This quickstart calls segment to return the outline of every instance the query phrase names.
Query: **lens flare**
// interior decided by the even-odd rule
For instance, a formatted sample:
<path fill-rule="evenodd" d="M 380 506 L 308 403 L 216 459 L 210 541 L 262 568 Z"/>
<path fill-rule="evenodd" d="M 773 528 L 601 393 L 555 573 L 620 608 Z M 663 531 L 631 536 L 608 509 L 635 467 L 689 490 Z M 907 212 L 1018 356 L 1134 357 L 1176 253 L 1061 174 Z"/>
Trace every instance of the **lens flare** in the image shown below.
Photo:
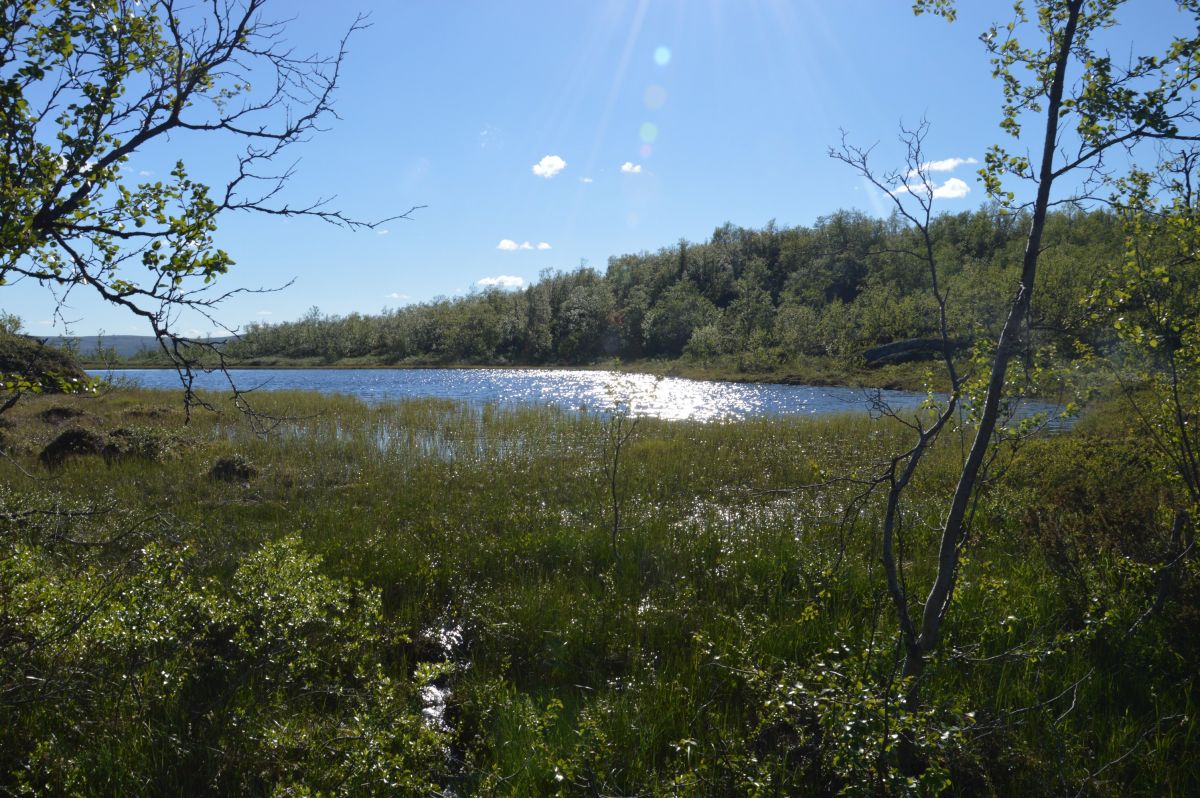
<path fill-rule="evenodd" d="M 654 57 L 655 63 L 659 66 L 665 66 L 670 62 L 672 55 L 670 48 L 666 46 L 658 46 L 654 52 Z"/>
<path fill-rule="evenodd" d="M 639 129 L 639 136 L 642 142 L 648 144 L 652 144 L 657 138 L 659 132 L 657 125 L 652 122 L 644 122 Z"/>
<path fill-rule="evenodd" d="M 646 108 L 650 110 L 659 110 L 664 106 L 667 99 L 667 90 L 662 86 L 657 84 L 653 84 L 644 89 L 643 101 Z"/>
<path fill-rule="evenodd" d="M 643 143 L 640 148 L 640 154 L 643 159 L 650 158 L 653 152 L 653 147 L 647 143 Z"/>

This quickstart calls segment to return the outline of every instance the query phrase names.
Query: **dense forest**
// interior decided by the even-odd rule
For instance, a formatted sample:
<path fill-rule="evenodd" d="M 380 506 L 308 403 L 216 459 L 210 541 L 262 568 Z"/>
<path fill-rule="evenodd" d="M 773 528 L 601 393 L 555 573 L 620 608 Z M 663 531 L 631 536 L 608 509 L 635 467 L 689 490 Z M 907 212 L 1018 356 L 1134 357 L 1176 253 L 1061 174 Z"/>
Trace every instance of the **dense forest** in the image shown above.
<path fill-rule="evenodd" d="M 314 308 L 297 322 L 249 324 L 227 353 L 240 359 L 289 358 L 332 362 L 361 359 L 387 364 L 584 364 L 615 356 L 627 361 L 657 358 L 725 362 L 738 371 L 769 371 L 799 356 L 854 360 L 878 344 L 934 335 L 936 317 L 926 264 L 911 255 L 917 232 L 897 218 L 878 219 L 853 211 L 840 211 L 807 226 L 748 229 L 725 224 L 702 244 L 682 240 L 661 250 L 611 257 L 605 275 L 593 269 L 543 273 L 538 282 L 520 291 L 488 290 L 367 315 L 328 316 Z M 995 335 L 1021 260 L 1029 219 L 987 205 L 979 210 L 937 216 L 931 227 L 949 294 L 951 336 L 962 344 Z M 1122 254 L 1122 227 L 1114 214 L 1101 210 L 1062 209 L 1050 215 L 1032 328 L 1048 344 L 1091 333 L 1083 328 L 1085 297 Z"/>

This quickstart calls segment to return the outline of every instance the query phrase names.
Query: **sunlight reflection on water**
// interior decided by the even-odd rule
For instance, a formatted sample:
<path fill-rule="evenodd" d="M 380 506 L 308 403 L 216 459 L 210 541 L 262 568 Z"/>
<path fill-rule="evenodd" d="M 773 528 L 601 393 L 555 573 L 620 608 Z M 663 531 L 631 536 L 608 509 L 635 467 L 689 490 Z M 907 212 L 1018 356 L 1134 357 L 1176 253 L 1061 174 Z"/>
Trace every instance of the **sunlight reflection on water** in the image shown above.
<path fill-rule="evenodd" d="M 306 390 L 355 396 L 369 403 L 410 398 L 434 398 L 463 401 L 477 405 L 552 405 L 567 410 L 610 411 L 617 408 L 626 409 L 633 415 L 675 420 L 714 420 L 783 415 L 808 415 L 867 411 L 876 393 L 898 411 L 912 411 L 926 398 L 922 393 L 813 386 L 706 381 L 606 371 L 485 368 L 481 369 L 241 369 L 233 371 L 239 386 L 268 390 Z M 146 388 L 179 390 L 178 376 L 171 370 L 133 369 L 93 374 L 132 382 Z M 196 387 L 227 392 L 228 384 L 220 374 L 200 374 Z"/>

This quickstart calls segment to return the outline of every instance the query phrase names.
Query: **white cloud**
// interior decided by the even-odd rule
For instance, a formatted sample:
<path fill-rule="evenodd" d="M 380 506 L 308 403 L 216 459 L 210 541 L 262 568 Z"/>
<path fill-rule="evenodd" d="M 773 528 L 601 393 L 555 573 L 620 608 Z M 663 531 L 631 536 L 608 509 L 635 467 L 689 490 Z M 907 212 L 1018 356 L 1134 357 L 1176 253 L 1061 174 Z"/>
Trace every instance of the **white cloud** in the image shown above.
<path fill-rule="evenodd" d="M 958 157 L 928 162 L 923 165 L 926 171 L 939 172 L 952 171 L 962 165 L 969 165 L 979 163 L 974 157 L 962 158 Z"/>
<path fill-rule="evenodd" d="M 635 174 L 641 173 L 643 167 L 639 164 L 635 164 L 628 161 L 621 165 L 620 171 L 624 173 Z"/>
<path fill-rule="evenodd" d="M 950 158 L 926 162 L 922 163 L 919 169 L 911 169 L 906 178 L 911 179 L 916 177 L 922 172 L 928 173 L 937 172 L 949 172 L 954 170 L 960 166 L 977 164 L 978 162 L 974 157 L 963 158 L 954 157 Z"/>
<path fill-rule="evenodd" d="M 551 245 L 546 242 L 541 242 L 536 245 L 527 240 L 519 243 L 511 239 L 502 239 L 499 243 L 496 248 L 503 251 L 517 251 L 544 250 L 551 249 Z"/>
<path fill-rule="evenodd" d="M 563 170 L 567 166 L 567 162 L 558 155 L 547 155 L 541 159 L 538 163 L 532 166 L 532 172 L 536 175 L 548 179 L 553 177 Z"/>
<path fill-rule="evenodd" d="M 524 279 L 518 276 L 510 275 L 498 275 L 480 279 L 475 285 L 485 288 L 492 288 L 515 289 L 524 286 Z"/>
<path fill-rule="evenodd" d="M 377 235 L 381 236 L 385 236 L 389 234 L 390 231 L 387 229 L 382 229 L 377 231 Z"/>
<path fill-rule="evenodd" d="M 385 298 L 396 300 L 406 300 L 410 298 L 409 295 L 397 292 L 393 292 L 386 295 Z"/>
<path fill-rule="evenodd" d="M 969 185 L 962 180 L 957 178 L 950 178 L 940 186 L 936 187 L 933 192 L 933 197 L 937 199 L 957 199 L 965 197 L 971 190 Z"/>
<path fill-rule="evenodd" d="M 583 177 L 579 179 L 581 183 L 589 184 L 593 182 L 593 179 L 589 177 Z"/>
<path fill-rule="evenodd" d="M 958 178 L 950 178 L 940 185 L 929 183 L 924 184 L 918 183 L 900 186 L 894 189 L 895 193 L 913 193 L 932 194 L 933 199 L 961 199 L 971 192 L 970 185 Z"/>
<path fill-rule="evenodd" d="M 256 313 L 256 315 L 262 317 L 269 316 L 273 315 L 273 312 L 268 310 L 261 310 Z"/>
<path fill-rule="evenodd" d="M 146 177 L 153 176 L 154 172 L 147 170 L 139 170 L 138 175 L 142 177 Z"/>

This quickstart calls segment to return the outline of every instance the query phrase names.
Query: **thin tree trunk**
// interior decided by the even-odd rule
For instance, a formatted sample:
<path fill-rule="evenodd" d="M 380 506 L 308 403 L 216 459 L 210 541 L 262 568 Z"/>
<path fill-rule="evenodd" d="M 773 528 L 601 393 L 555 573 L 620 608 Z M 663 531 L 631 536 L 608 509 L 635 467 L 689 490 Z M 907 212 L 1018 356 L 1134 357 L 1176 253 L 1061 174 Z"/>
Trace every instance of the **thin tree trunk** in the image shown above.
<path fill-rule="evenodd" d="M 1190 523 L 1189 514 L 1183 510 L 1177 510 L 1174 518 L 1171 535 L 1171 544 L 1170 559 L 1156 574 L 1157 587 L 1155 600 L 1148 614 L 1159 612 L 1168 598 L 1172 589 L 1174 571 L 1194 547 L 1194 539 L 1184 544 L 1184 532 Z"/>
<path fill-rule="evenodd" d="M 1056 59 L 1053 78 L 1044 111 L 1046 122 L 1037 193 L 1033 209 L 1031 225 L 1024 254 L 1020 284 L 999 337 L 989 377 L 987 391 L 978 429 L 962 470 L 944 525 L 940 543 L 937 575 L 924 605 L 918 638 L 915 646 L 909 648 L 903 671 L 906 677 L 919 677 L 924 669 L 926 658 L 936 647 L 956 579 L 965 517 L 972 496 L 977 487 L 984 461 L 996 427 L 1009 362 L 1017 350 L 1023 324 L 1029 310 L 1034 288 L 1043 231 L 1055 176 L 1054 161 L 1058 135 L 1059 116 L 1066 82 L 1066 73 L 1083 0 L 1072 0 Z"/>

